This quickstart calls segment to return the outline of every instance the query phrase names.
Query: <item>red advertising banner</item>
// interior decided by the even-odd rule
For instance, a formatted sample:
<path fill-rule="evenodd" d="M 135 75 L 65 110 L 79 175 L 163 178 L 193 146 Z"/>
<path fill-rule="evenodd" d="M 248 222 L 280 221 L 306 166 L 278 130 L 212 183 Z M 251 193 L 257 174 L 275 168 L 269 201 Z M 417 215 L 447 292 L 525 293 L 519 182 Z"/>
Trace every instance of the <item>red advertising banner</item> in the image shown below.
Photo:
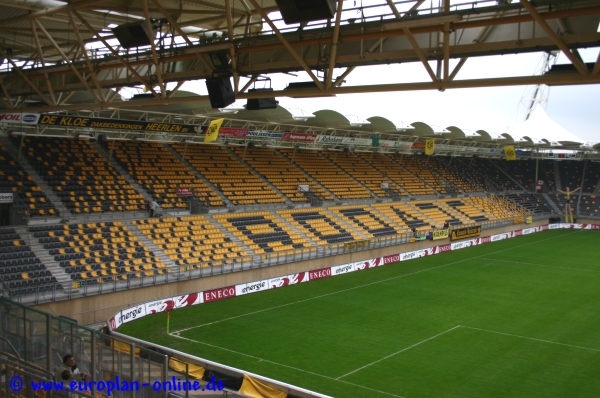
<path fill-rule="evenodd" d="M 313 142 L 316 140 L 317 136 L 316 134 L 310 134 L 296 133 L 286 132 L 288 133 L 284 133 L 282 139 L 285 141 L 290 141 L 309 142 Z"/>
<path fill-rule="evenodd" d="M 210 302 L 219 300 L 236 296 L 236 289 L 234 285 L 227 287 L 216 289 L 205 291 L 203 293 L 204 302 Z"/>
<path fill-rule="evenodd" d="M 487 236 L 480 238 L 480 244 L 484 244 L 489 243 L 492 241 L 491 238 L 491 236 Z"/>
<path fill-rule="evenodd" d="M 444 244 L 446 245 L 441 245 L 437 246 L 438 253 L 440 253 L 447 252 L 452 250 L 452 248 L 451 244 Z"/>
<path fill-rule="evenodd" d="M 248 131 L 247 129 L 235 128 L 225 127 L 221 127 L 219 130 L 219 136 L 224 137 L 237 137 L 241 138 L 246 137 Z"/>
<path fill-rule="evenodd" d="M 325 278 L 333 276 L 332 275 L 331 268 L 326 268 L 318 270 L 310 271 L 309 272 L 309 280 L 313 280 Z"/>
<path fill-rule="evenodd" d="M 426 143 L 424 142 L 415 142 L 412 144 L 412 148 L 415 149 L 425 149 L 426 145 Z"/>
<path fill-rule="evenodd" d="M 178 187 L 176 190 L 176 194 L 180 196 L 193 196 L 193 192 L 188 188 L 190 187 Z"/>
<path fill-rule="evenodd" d="M 385 256 L 383 258 L 383 264 L 385 265 L 394 263 L 399 262 L 401 261 L 399 252 L 398 254 Z"/>

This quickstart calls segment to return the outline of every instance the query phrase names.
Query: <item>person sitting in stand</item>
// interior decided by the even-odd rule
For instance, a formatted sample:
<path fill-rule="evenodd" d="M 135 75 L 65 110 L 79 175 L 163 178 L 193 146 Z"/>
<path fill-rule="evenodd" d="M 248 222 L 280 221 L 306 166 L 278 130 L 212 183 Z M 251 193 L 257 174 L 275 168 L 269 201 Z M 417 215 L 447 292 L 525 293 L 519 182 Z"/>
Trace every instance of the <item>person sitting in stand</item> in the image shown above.
<path fill-rule="evenodd" d="M 59 368 L 57 372 L 56 378 L 59 380 L 77 381 L 82 380 L 89 380 L 89 375 L 85 373 L 80 371 L 76 363 L 73 355 L 68 354 L 63 357 L 63 362 Z M 64 379 L 65 374 L 68 375 L 68 379 Z M 66 371 L 71 372 L 67 374 Z"/>

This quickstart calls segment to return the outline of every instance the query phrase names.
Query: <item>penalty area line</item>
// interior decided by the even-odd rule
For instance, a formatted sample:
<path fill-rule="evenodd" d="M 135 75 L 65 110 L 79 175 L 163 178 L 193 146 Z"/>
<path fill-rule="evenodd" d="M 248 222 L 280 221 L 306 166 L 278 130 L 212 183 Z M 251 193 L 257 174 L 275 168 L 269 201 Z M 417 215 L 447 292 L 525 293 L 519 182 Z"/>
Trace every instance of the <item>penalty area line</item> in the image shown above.
<path fill-rule="evenodd" d="M 408 350 L 429 341 L 434 339 L 442 335 L 452 331 L 462 326 L 458 325 L 454 327 L 419 342 L 408 347 L 406 347 L 398 351 L 388 355 L 375 361 L 363 366 L 336 378 L 338 380 L 366 368 L 385 360 Z"/>
<path fill-rule="evenodd" d="M 461 327 L 474 330 L 503 335 L 513 337 L 541 342 L 569 347 L 580 349 L 597 352 L 600 352 L 600 349 L 598 349 L 575 345 L 547 340 L 524 336 L 496 331 L 479 328 L 467 326 L 462 325 Z"/>
<path fill-rule="evenodd" d="M 198 344 L 204 345 L 233 353 L 239 355 L 255 359 L 261 362 L 267 362 L 282 367 L 288 368 L 296 371 L 305 373 L 330 380 L 339 382 L 360 388 L 387 395 L 398 398 L 405 398 L 405 397 L 391 393 L 375 389 L 365 386 L 338 379 L 328 376 L 306 370 L 283 364 L 252 355 L 227 348 L 222 347 L 212 344 L 195 340 L 177 335 L 179 334 L 170 333 L 171 336 Z"/>

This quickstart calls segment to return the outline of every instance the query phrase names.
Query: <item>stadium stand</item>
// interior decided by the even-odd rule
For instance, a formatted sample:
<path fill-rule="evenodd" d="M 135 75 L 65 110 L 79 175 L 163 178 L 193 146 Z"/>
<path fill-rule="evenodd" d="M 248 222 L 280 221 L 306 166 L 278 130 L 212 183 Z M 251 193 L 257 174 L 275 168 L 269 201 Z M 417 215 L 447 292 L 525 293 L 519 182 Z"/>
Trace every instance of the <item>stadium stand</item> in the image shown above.
<path fill-rule="evenodd" d="M 340 218 L 347 221 L 355 228 L 363 232 L 366 238 L 380 238 L 386 236 L 396 235 L 403 232 L 401 228 L 397 228 L 391 223 L 381 214 L 377 214 L 375 210 L 370 208 L 370 206 L 361 206 L 351 205 L 349 206 L 344 206 L 330 207 L 329 210 L 334 214 Z"/>
<path fill-rule="evenodd" d="M 494 187 L 493 191 L 503 191 L 522 190 L 523 188 L 511 177 L 504 172 L 502 168 L 503 165 L 510 162 L 503 160 L 479 158 L 472 158 L 469 162 L 469 167 L 477 171 L 483 175 L 483 179 L 487 182 L 487 185 L 491 185 Z"/>
<path fill-rule="evenodd" d="M 307 202 L 308 198 L 298 191 L 298 185 L 310 185 L 312 192 L 319 192 L 320 197 L 325 194 L 324 190 L 317 184 L 312 181 L 297 168 L 284 158 L 274 149 L 265 147 L 256 147 L 254 148 L 233 148 L 234 152 L 239 156 L 271 184 L 287 197 L 291 202 Z"/>
<path fill-rule="evenodd" d="M 543 195 L 538 194 L 526 193 L 520 193 L 516 194 L 512 194 L 506 195 L 507 199 L 512 201 L 529 212 L 533 214 L 547 214 L 552 213 L 552 208 L 546 200 Z"/>
<path fill-rule="evenodd" d="M 234 205 L 246 205 L 276 203 L 281 203 L 285 200 L 273 190 L 263 181 L 251 172 L 247 166 L 242 163 L 224 147 L 213 145 L 208 146 L 198 145 L 185 146 L 185 144 L 174 144 L 173 148 L 182 156 L 219 191 Z"/>
<path fill-rule="evenodd" d="M 265 211 L 261 212 L 241 213 L 233 215 L 215 215 L 213 219 L 216 219 L 236 237 L 256 254 L 262 254 L 289 251 L 300 251 L 304 248 L 312 245 L 273 214 Z"/>
<path fill-rule="evenodd" d="M 335 154 L 341 155 L 344 152 L 334 152 L 333 155 L 329 153 L 326 155 L 318 151 L 299 149 L 283 148 L 279 150 L 282 153 L 295 164 L 299 166 L 302 170 L 313 178 L 339 199 L 365 199 L 373 196 L 367 189 L 349 175 L 342 169 L 334 164 Z"/>
<path fill-rule="evenodd" d="M 107 150 L 113 150 L 120 164 L 159 204 L 164 209 L 171 209 L 184 210 L 189 208 L 188 201 L 176 194 L 177 188 L 184 187 L 194 190 L 196 196 L 212 206 L 223 205 L 221 201 L 204 182 L 200 180 L 161 143 L 138 141 L 111 141 L 107 146 Z"/>
<path fill-rule="evenodd" d="M 34 253 L 14 228 L 0 228 L 0 277 L 3 285 L 7 288 L 14 294 L 24 295 L 36 292 L 41 292 L 53 289 L 57 280 Z"/>
<path fill-rule="evenodd" d="M 596 217 L 600 216 L 600 198 L 596 195 L 583 195 L 579 207 L 578 214 L 587 216 L 591 216 Z"/>
<path fill-rule="evenodd" d="M 461 220 L 464 224 L 484 222 L 493 219 L 498 219 L 494 216 L 491 216 L 482 209 L 475 206 L 463 198 L 459 199 L 443 199 L 439 201 L 440 205 L 444 208 L 450 209 L 462 216 Z"/>
<path fill-rule="evenodd" d="M 537 160 L 538 165 L 537 180 L 536 177 L 536 160 L 532 159 L 523 159 L 525 160 L 509 161 L 495 161 L 496 165 L 515 180 L 525 189 L 532 192 L 538 184 L 538 181 L 543 181 L 544 190 L 550 190 L 554 189 L 554 171 L 553 166 L 550 160 Z"/>
<path fill-rule="evenodd" d="M 19 195 L 27 207 L 27 214 L 30 216 L 58 215 L 59 213 L 55 207 L 37 184 L 33 180 L 31 176 L 25 171 L 20 163 L 11 156 L 4 144 L 0 142 L 0 191 L 11 191 Z"/>
<path fill-rule="evenodd" d="M 374 193 L 379 197 L 389 197 L 389 194 L 381 188 L 381 182 L 388 182 L 387 178 L 383 176 L 380 172 L 367 163 L 360 157 L 354 153 L 346 152 L 332 152 L 324 151 L 323 154 L 332 162 L 347 173 L 353 178 Z"/>
<path fill-rule="evenodd" d="M 308 237 L 316 244 L 336 244 L 354 240 L 360 240 L 364 238 L 352 229 L 344 226 L 342 222 L 326 210 L 321 208 L 312 208 L 310 209 L 300 209 L 277 211 L 278 214 Z"/>
<path fill-rule="evenodd" d="M 413 228 L 417 231 L 425 231 L 430 229 L 434 226 L 425 221 L 425 217 L 413 208 L 409 207 L 405 202 L 393 202 L 391 203 L 385 203 L 375 204 L 372 206 L 383 214 L 392 222 L 398 225 L 403 229 L 405 233 L 412 233 Z"/>
<path fill-rule="evenodd" d="M 197 215 L 189 217 L 165 218 L 132 221 L 135 226 L 142 232 L 177 265 L 183 267 L 182 271 L 212 266 L 220 266 L 224 264 L 234 264 L 244 259 L 247 255 L 243 248 L 226 236 L 221 230 L 217 228 L 204 216 Z"/>
<path fill-rule="evenodd" d="M 385 177 L 390 181 L 390 189 L 399 197 L 411 195 L 422 195 L 435 194 L 434 190 L 427 186 L 414 174 L 409 171 L 405 168 L 402 156 L 394 154 L 384 154 L 376 153 L 370 154 L 361 152 L 360 156 L 367 161 Z"/>
<path fill-rule="evenodd" d="M 419 178 L 423 182 L 425 187 L 433 190 L 433 194 L 439 193 L 440 194 L 446 194 L 446 182 L 444 178 L 437 173 L 431 170 L 427 167 L 428 159 L 430 157 L 423 155 L 417 155 L 403 158 L 403 163 L 407 170 Z M 429 193 L 421 193 L 424 195 L 431 194 Z"/>
<path fill-rule="evenodd" d="M 563 161 L 555 161 L 558 169 L 558 178 L 560 182 L 560 186 L 561 187 L 557 188 L 565 192 L 567 187 L 571 190 L 574 190 L 581 186 L 584 165 L 583 162 Z M 580 189 L 584 190 L 585 186 Z"/>
<path fill-rule="evenodd" d="M 69 211 L 75 214 L 84 213 L 98 213 L 108 211 L 125 211 L 140 210 L 144 208 L 143 196 L 137 192 L 91 144 L 87 139 L 35 137 L 27 137 L 24 142 L 23 152 L 27 154 L 28 160 L 42 177 L 61 199 Z"/>
<path fill-rule="evenodd" d="M 74 288 L 79 287 L 79 281 L 87 284 L 95 284 L 163 274 L 169 271 L 164 263 L 151 251 L 146 247 L 119 221 L 96 223 L 35 226 L 29 227 L 29 231 L 43 246 L 54 259 L 72 279 Z"/>
<path fill-rule="evenodd" d="M 510 201 L 503 197 L 490 195 L 491 196 L 476 196 L 461 198 L 464 202 L 477 208 L 486 213 L 491 220 L 508 219 L 518 216 L 523 216 L 528 215 L 527 210 L 513 202 Z"/>
<path fill-rule="evenodd" d="M 438 174 L 445 180 L 440 183 L 447 193 L 471 193 L 484 191 L 483 185 L 479 184 L 476 178 L 472 178 L 472 173 L 468 173 L 469 169 L 462 166 L 462 162 L 453 161 L 453 157 L 431 156 L 426 163 L 426 167 Z"/>
<path fill-rule="evenodd" d="M 598 192 L 600 179 L 600 162 L 586 162 L 586 170 L 583 183 L 583 189 L 582 187 L 583 192 L 590 193 Z"/>
<path fill-rule="evenodd" d="M 441 228 L 446 223 L 452 226 L 472 223 L 472 220 L 459 213 L 452 211 L 448 208 L 443 208 L 438 202 L 426 201 L 409 202 L 409 204 L 417 208 L 421 214 L 425 215 L 433 224 L 437 228 Z"/>

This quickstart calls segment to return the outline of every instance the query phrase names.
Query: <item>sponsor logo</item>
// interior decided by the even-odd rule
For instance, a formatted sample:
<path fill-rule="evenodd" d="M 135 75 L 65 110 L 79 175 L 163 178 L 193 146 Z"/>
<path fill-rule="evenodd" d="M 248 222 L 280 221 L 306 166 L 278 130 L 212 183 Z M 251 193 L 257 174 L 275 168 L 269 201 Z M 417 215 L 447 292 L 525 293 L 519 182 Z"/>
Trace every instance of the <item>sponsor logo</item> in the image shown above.
<path fill-rule="evenodd" d="M 286 286 L 303 282 L 305 279 L 305 272 L 297 274 L 292 274 L 287 276 L 276 278 L 270 279 L 269 283 L 272 288 L 276 288 Z"/>
<path fill-rule="evenodd" d="M 109 325 L 111 330 L 115 330 L 117 329 L 117 325 L 116 320 L 114 315 L 113 317 L 109 319 Z"/>
<path fill-rule="evenodd" d="M 443 245 L 437 246 L 438 253 L 440 253 L 447 252 L 452 250 L 452 245 L 450 244 L 447 244 Z"/>
<path fill-rule="evenodd" d="M 136 319 L 136 317 L 144 312 L 142 306 L 138 306 L 138 307 L 133 308 L 126 311 L 122 311 L 121 316 L 121 323 L 125 323 L 130 321 Z"/>
<path fill-rule="evenodd" d="M 242 129 L 226 127 L 221 127 L 219 130 L 219 136 L 229 136 L 240 137 L 244 137 L 247 135 L 248 131 L 247 129 Z"/>
<path fill-rule="evenodd" d="M 389 264 L 399 262 L 401 261 L 400 256 L 400 254 L 396 254 L 394 255 L 384 256 L 383 259 L 383 263 L 385 264 Z"/>
<path fill-rule="evenodd" d="M 418 252 L 416 251 L 412 251 L 414 252 L 409 252 L 403 253 L 399 256 L 401 256 L 401 261 L 404 261 L 416 258 L 418 257 Z"/>
<path fill-rule="evenodd" d="M 343 137 L 327 136 L 319 136 L 318 139 L 319 142 L 324 143 L 342 143 L 343 141 Z"/>
<path fill-rule="evenodd" d="M 313 142 L 314 142 L 318 135 L 310 134 L 286 133 L 283 133 L 283 140 L 292 141 Z"/>
<path fill-rule="evenodd" d="M 445 239 L 449 237 L 449 231 L 448 229 L 444 229 L 442 230 L 437 230 L 433 231 L 433 240 L 436 240 Z"/>
<path fill-rule="evenodd" d="M 242 293 L 247 293 L 261 290 L 265 288 L 266 286 L 266 282 L 262 281 L 260 282 L 251 284 L 247 284 L 242 290 Z"/>
<path fill-rule="evenodd" d="M 245 135 L 249 137 L 268 138 L 276 138 L 281 139 L 283 135 L 282 133 L 277 133 L 266 131 L 248 131 L 247 135 Z"/>
<path fill-rule="evenodd" d="M 519 231 L 513 231 L 512 234 L 513 237 L 520 236 L 522 236 L 523 235 L 522 230 L 517 230 Z"/>
<path fill-rule="evenodd" d="M 0 194 L 0 203 L 12 203 L 13 201 L 13 194 L 11 193 L 2 193 L 4 194 Z"/>
<path fill-rule="evenodd" d="M 23 121 L 27 123 L 36 123 L 38 119 L 39 118 L 35 115 L 31 114 L 27 114 L 23 116 Z"/>
<path fill-rule="evenodd" d="M 335 274 L 342 274 L 350 272 L 354 271 L 353 270 L 353 266 L 350 264 L 348 265 L 336 267 Z"/>
<path fill-rule="evenodd" d="M 331 272 L 331 268 L 327 268 L 323 269 L 314 271 L 309 271 L 309 280 L 313 280 L 318 279 L 329 277 L 332 275 Z"/>
<path fill-rule="evenodd" d="M 456 240 L 473 237 L 479 236 L 481 233 L 481 228 L 480 226 L 476 226 L 474 227 L 469 227 L 452 230 L 451 235 L 451 240 Z"/>
<path fill-rule="evenodd" d="M 203 292 L 204 302 L 210 302 L 222 299 L 236 296 L 236 290 L 234 285 L 229 287 L 215 289 Z"/>
<path fill-rule="evenodd" d="M 21 121 L 21 116 L 20 114 L 16 114 L 6 113 L 4 114 L 0 114 L 0 121 Z"/>
<path fill-rule="evenodd" d="M 468 243 L 469 242 L 457 242 L 452 244 L 452 250 L 456 250 L 464 248 L 469 246 Z"/>
<path fill-rule="evenodd" d="M 487 237 L 480 238 L 480 244 L 484 244 L 489 243 L 492 241 L 491 236 L 485 236 Z"/>

